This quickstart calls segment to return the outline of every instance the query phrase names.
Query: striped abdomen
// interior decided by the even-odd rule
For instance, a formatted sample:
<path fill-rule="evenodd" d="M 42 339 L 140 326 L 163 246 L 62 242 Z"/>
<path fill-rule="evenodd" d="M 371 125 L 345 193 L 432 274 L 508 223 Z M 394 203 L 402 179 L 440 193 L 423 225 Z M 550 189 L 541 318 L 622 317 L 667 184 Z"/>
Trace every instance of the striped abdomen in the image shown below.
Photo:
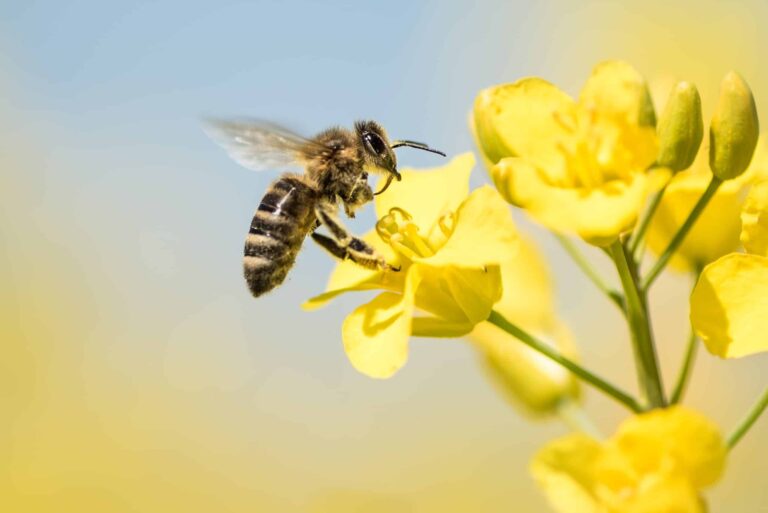
<path fill-rule="evenodd" d="M 263 198 L 253 218 L 245 244 L 244 255 L 244 276 L 253 295 L 257 297 L 282 283 L 293 264 L 304 239 L 315 223 L 314 206 L 316 202 L 316 192 L 302 181 L 300 176 L 287 175 L 280 178 L 272 184 Z"/>

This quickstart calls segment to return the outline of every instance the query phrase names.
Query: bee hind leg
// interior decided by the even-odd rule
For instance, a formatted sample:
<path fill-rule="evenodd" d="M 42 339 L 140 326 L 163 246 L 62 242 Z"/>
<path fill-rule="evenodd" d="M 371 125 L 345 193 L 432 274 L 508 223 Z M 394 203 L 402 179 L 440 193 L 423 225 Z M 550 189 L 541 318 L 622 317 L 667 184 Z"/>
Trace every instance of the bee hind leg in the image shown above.
<path fill-rule="evenodd" d="M 399 271 L 400 267 L 394 267 L 389 264 L 368 245 L 363 241 L 354 237 L 348 246 L 343 246 L 337 241 L 330 237 L 315 232 L 311 234 L 312 239 L 319 245 L 334 256 L 342 260 L 348 259 L 363 267 L 371 269 L 381 269 L 395 271 Z M 361 243 L 363 246 L 357 243 Z"/>
<path fill-rule="evenodd" d="M 315 232 L 311 234 L 313 240 L 330 253 L 340 259 L 349 259 L 361 266 L 372 269 L 379 269 L 399 271 L 399 267 L 390 266 L 383 257 L 376 252 L 374 248 L 361 239 L 350 234 L 337 218 L 332 206 L 321 205 L 316 208 L 317 219 L 328 228 L 333 237 L 329 237 Z"/>

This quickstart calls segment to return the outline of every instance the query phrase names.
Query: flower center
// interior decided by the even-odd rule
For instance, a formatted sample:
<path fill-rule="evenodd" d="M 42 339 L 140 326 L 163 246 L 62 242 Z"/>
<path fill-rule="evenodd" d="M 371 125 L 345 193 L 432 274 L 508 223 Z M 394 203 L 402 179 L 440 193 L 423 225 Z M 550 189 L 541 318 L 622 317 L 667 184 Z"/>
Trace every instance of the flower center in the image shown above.
<path fill-rule="evenodd" d="M 564 130 L 568 135 L 565 139 L 557 143 L 557 150 L 564 158 L 573 186 L 591 188 L 598 187 L 608 179 L 613 178 L 610 169 L 615 149 L 616 128 L 598 120 L 598 114 L 592 109 L 570 115 L 557 111 L 553 113 L 554 119 Z"/>
<path fill-rule="evenodd" d="M 439 218 L 437 225 L 443 237 L 431 238 L 421 234 L 419 227 L 413 221 L 413 217 L 402 208 L 395 207 L 390 209 L 389 213 L 381 218 L 376 225 L 376 230 L 381 239 L 388 244 L 398 253 L 411 260 L 418 258 L 427 258 L 434 255 L 450 236 L 453 231 L 455 223 L 455 217 L 452 213 L 448 213 Z"/>

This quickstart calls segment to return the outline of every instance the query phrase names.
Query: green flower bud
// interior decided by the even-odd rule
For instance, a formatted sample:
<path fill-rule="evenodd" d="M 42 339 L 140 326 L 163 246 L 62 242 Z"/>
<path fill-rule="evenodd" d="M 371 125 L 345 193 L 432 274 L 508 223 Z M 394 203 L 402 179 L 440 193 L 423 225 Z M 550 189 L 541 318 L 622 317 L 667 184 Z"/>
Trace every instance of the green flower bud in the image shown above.
<path fill-rule="evenodd" d="M 676 84 L 671 92 L 657 129 L 660 147 L 657 163 L 676 172 L 687 169 L 694 161 L 703 137 L 703 122 L 700 96 L 695 86 L 688 82 L 683 81 Z"/>
<path fill-rule="evenodd" d="M 709 157 L 710 167 L 714 175 L 723 180 L 732 179 L 742 174 L 747 168 L 752 158 L 759 134 L 759 123 L 754 99 L 748 84 L 735 72 L 731 71 L 724 78 L 721 85 L 721 92 L 716 110 L 710 125 L 710 153 Z"/>
<path fill-rule="evenodd" d="M 640 100 L 640 110 L 638 118 L 638 122 L 639 126 L 656 127 L 657 121 L 655 110 L 650 92 L 648 88 L 647 83 L 643 82 L 643 87 L 642 96 Z"/>

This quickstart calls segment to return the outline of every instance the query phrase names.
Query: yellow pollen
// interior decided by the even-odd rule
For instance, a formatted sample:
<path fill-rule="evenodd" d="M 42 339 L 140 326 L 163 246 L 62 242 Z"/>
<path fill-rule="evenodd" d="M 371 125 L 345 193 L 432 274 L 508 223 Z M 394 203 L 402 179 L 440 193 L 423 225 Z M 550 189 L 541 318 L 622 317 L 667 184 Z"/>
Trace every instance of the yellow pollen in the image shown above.
<path fill-rule="evenodd" d="M 412 249 L 404 244 L 402 234 L 398 233 L 390 237 L 389 243 L 392 247 L 396 251 L 411 260 L 419 257 L 419 255 Z"/>
<path fill-rule="evenodd" d="M 446 238 L 447 239 L 452 234 L 455 227 L 455 216 L 452 211 L 442 215 L 438 221 L 438 224 L 441 231 Z"/>

